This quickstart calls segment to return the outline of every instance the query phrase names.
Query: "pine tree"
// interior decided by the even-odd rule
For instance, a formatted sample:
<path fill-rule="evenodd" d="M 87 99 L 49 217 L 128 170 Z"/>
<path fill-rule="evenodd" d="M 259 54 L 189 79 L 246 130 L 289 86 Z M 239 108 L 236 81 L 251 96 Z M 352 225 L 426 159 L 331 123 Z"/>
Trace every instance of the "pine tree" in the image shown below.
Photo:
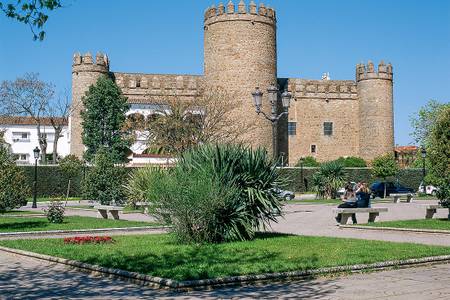
<path fill-rule="evenodd" d="M 87 148 L 85 155 L 86 160 L 91 161 L 99 149 L 104 148 L 112 155 L 114 162 L 124 162 L 126 159 L 126 154 L 130 145 L 130 141 L 123 130 L 126 119 L 125 113 L 130 109 L 127 103 L 127 98 L 123 96 L 119 87 L 108 77 L 103 76 L 98 79 L 96 84 L 91 86 L 83 99 L 84 110 L 81 112 L 83 132 L 82 137 L 83 143 Z"/>

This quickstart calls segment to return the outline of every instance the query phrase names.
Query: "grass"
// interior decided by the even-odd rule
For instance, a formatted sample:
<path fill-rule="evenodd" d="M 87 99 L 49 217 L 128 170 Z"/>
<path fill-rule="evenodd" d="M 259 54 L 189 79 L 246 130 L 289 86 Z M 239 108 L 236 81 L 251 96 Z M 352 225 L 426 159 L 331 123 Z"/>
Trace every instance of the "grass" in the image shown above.
<path fill-rule="evenodd" d="M 450 230 L 450 221 L 447 219 L 418 219 L 416 220 L 389 221 L 370 223 L 368 224 L 369 226 L 382 227 L 408 228 L 413 229 L 422 229 L 445 230 Z"/>
<path fill-rule="evenodd" d="M 27 215 L 38 214 L 42 214 L 45 212 L 41 211 L 32 211 L 14 210 L 10 210 L 12 211 L 3 212 L 5 213 L 0 213 L 0 217 L 4 215 L 8 216 L 9 215 Z"/>
<path fill-rule="evenodd" d="M 78 205 L 74 206 L 67 206 L 67 209 L 76 208 L 80 209 L 84 209 L 88 210 L 97 211 L 97 210 L 94 205 Z M 126 208 L 125 206 L 122 213 L 126 214 L 133 213 L 144 213 L 144 209 L 135 209 L 131 207 L 127 206 Z"/>
<path fill-rule="evenodd" d="M 218 244 L 192 245 L 184 245 L 176 243 L 173 235 L 167 234 L 152 235 L 120 236 L 114 237 L 115 242 L 111 244 L 70 245 L 63 243 L 63 239 L 17 240 L 8 240 L 0 241 L 0 245 L 94 264 L 178 280 L 189 280 L 253 274 L 280 272 L 346 265 L 370 263 L 392 260 L 450 254 L 450 247 L 434 246 L 404 243 L 394 243 L 378 241 L 324 237 L 295 236 L 276 234 L 261 234 L 253 241 Z"/>
<path fill-rule="evenodd" d="M 34 231 L 61 230 L 87 229 L 108 228 L 115 228 L 151 226 L 156 226 L 156 223 L 142 222 L 121 220 L 105 219 L 87 217 L 73 216 L 65 217 L 65 218 L 63 223 L 59 224 L 50 223 L 46 218 L 20 217 L 16 218 L 12 217 L 4 218 L 0 218 L 0 232 L 11 232 Z"/>

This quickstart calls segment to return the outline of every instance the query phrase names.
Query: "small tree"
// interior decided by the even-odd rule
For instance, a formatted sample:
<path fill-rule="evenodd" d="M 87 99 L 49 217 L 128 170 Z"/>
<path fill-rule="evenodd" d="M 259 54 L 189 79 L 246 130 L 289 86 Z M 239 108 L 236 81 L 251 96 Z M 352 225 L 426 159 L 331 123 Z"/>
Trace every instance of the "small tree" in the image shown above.
<path fill-rule="evenodd" d="M 308 157 L 300 158 L 295 166 L 297 167 L 301 167 L 303 164 L 303 167 L 319 167 L 320 165 L 320 164 L 315 158 L 311 156 L 306 156 Z"/>
<path fill-rule="evenodd" d="M 344 184 L 345 180 L 345 174 L 343 165 L 337 162 L 334 161 L 330 162 L 323 163 L 320 167 L 319 171 L 314 174 L 312 179 L 313 183 L 313 187 L 318 197 L 324 197 L 328 199 L 333 198 L 331 199 L 336 199 L 338 189 Z"/>
<path fill-rule="evenodd" d="M 0 147 L 0 213 L 3 213 L 7 211 L 12 209 L 19 208 L 27 204 L 26 195 L 30 194 L 29 193 L 29 188 L 27 184 L 25 175 L 23 173 L 15 164 L 8 151 L 5 147 Z"/>
<path fill-rule="evenodd" d="M 372 161 L 372 168 L 371 172 L 374 177 L 382 178 L 384 182 L 384 197 L 386 197 L 386 179 L 387 177 L 396 176 L 399 171 L 399 168 L 393 154 L 385 154 L 387 155 L 383 155 L 376 158 Z"/>
<path fill-rule="evenodd" d="M 66 205 L 67 203 L 67 199 L 70 195 L 71 183 L 74 178 L 79 175 L 82 169 L 83 165 L 83 163 L 74 155 L 70 154 L 60 160 L 59 165 L 60 168 L 62 172 L 68 179 L 67 191 L 66 196 Z"/>
<path fill-rule="evenodd" d="M 101 76 L 95 85 L 90 86 L 89 90 L 83 98 L 84 109 L 81 112 L 83 132 L 82 137 L 83 143 L 87 148 L 85 155 L 86 160 L 91 161 L 99 149 L 107 148 L 111 155 L 113 162 L 125 162 L 126 156 L 130 142 L 127 138 L 126 132 L 123 130 L 126 119 L 125 114 L 129 109 L 127 102 L 127 98 L 123 96 L 119 87 L 108 76 Z"/>
<path fill-rule="evenodd" d="M 94 161 L 94 165 L 90 169 L 83 181 L 83 194 L 86 199 L 97 201 L 104 205 L 111 205 L 109 204 L 122 205 L 125 201 L 125 192 L 122 184 L 125 182 L 125 172 L 124 167 L 114 166 L 114 159 L 112 154 L 105 149 L 100 149 L 95 156 Z"/>

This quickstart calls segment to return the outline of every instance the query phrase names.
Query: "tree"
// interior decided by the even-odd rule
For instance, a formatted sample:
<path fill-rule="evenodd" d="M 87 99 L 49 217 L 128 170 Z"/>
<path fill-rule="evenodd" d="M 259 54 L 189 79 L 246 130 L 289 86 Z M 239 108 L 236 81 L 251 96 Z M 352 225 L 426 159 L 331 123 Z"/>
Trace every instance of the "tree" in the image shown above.
<path fill-rule="evenodd" d="M 53 163 L 56 163 L 58 159 L 58 142 L 62 132 L 64 128 L 68 123 L 70 115 L 71 115 L 75 108 L 70 102 L 70 99 L 66 91 L 65 96 L 61 96 L 49 106 L 48 111 L 48 116 L 51 125 L 55 131 L 54 135 L 53 148 L 52 157 L 53 155 Z"/>
<path fill-rule="evenodd" d="M 428 157 L 430 163 L 428 180 L 429 179 L 431 183 L 439 187 L 438 198 L 450 208 L 450 106 L 447 106 L 442 108 L 431 131 L 431 134 L 429 138 Z"/>
<path fill-rule="evenodd" d="M 386 178 L 391 176 L 395 176 L 399 172 L 399 168 L 393 154 L 386 154 L 375 158 L 372 162 L 372 168 L 371 172 L 374 177 L 382 178 L 385 184 L 384 185 L 384 197 L 386 197 Z"/>
<path fill-rule="evenodd" d="M 296 165 L 296 167 L 302 167 L 300 166 L 307 167 L 319 167 L 320 165 L 320 164 L 315 158 L 311 156 L 306 156 L 308 157 L 300 158 L 298 161 Z"/>
<path fill-rule="evenodd" d="M 55 10 L 62 7 L 62 0 L 18 0 L 14 1 L 0 1 L 0 10 L 8 17 L 14 19 L 19 22 L 29 25 L 33 35 L 33 39 L 41 41 L 45 38 L 45 32 L 43 28 L 48 19 L 48 12 Z"/>
<path fill-rule="evenodd" d="M 233 96 L 220 89 L 212 89 L 204 91 L 203 96 L 192 99 L 187 99 L 171 95 L 167 95 L 157 103 L 157 108 L 152 118 L 146 121 L 144 128 L 147 134 L 147 138 L 150 149 L 154 152 L 174 155 L 178 155 L 189 149 L 197 145 L 212 143 L 231 143 L 238 142 L 240 137 L 251 128 L 244 128 L 235 122 L 231 116 L 233 112 L 236 108 L 232 103 Z"/>
<path fill-rule="evenodd" d="M 340 157 L 336 160 L 335 161 L 343 165 L 344 167 L 349 168 L 360 168 L 367 167 L 365 160 L 359 157 L 349 156 L 351 157 Z"/>
<path fill-rule="evenodd" d="M 54 94 L 54 85 L 39 80 L 39 74 L 35 73 L 28 73 L 21 77 L 18 78 L 14 81 L 3 81 L 0 86 L 0 107 L 3 114 L 16 116 L 17 115 L 30 117 L 36 125 L 38 135 L 39 145 L 41 152 L 41 162 L 46 165 L 47 139 L 44 133 L 42 135 L 41 128 L 42 124 L 48 110 L 49 104 Z"/>
<path fill-rule="evenodd" d="M 99 149 L 106 148 L 112 155 L 114 162 L 122 162 L 126 160 L 126 156 L 130 142 L 125 131 L 123 130 L 126 119 L 125 114 L 129 109 L 127 102 L 127 98 L 123 96 L 119 87 L 108 76 L 100 76 L 95 85 L 90 86 L 89 90 L 83 98 L 84 109 L 81 112 L 83 132 L 82 137 L 83 143 L 87 148 L 85 155 L 86 160 L 91 161 Z"/>
<path fill-rule="evenodd" d="M 336 198 L 338 189 L 344 184 L 345 180 L 345 174 L 343 165 L 340 162 L 332 161 L 321 164 L 319 171 L 314 174 L 312 179 L 313 183 L 313 187 L 319 197 L 323 197 L 329 199 L 331 198 L 334 199 Z"/>
<path fill-rule="evenodd" d="M 6 148 L 0 146 L 0 213 L 3 213 L 9 210 L 22 207 L 27 204 L 26 195 L 29 194 L 29 188 L 27 184 L 25 175 L 23 173 L 16 165 L 10 154 Z"/>
<path fill-rule="evenodd" d="M 414 139 L 414 141 L 420 145 L 426 146 L 428 144 L 432 129 L 434 125 L 441 110 L 446 107 L 450 107 L 450 103 L 441 103 L 435 100 L 430 100 L 425 106 L 421 107 L 415 115 L 410 117 L 411 125 L 413 129 L 413 133 L 411 134 Z"/>
<path fill-rule="evenodd" d="M 83 193 L 85 198 L 99 202 L 103 205 L 111 205 L 109 204 L 122 205 L 125 201 L 125 190 L 123 186 L 125 178 L 125 171 L 123 167 L 114 167 L 114 156 L 108 149 L 102 148 L 96 152 L 94 159 L 94 165 L 90 169 L 83 182 Z"/>
<path fill-rule="evenodd" d="M 83 166 L 83 164 L 75 155 L 71 154 L 70 154 L 61 159 L 59 163 L 59 166 L 61 170 L 68 179 L 68 183 L 66 197 L 66 205 L 67 203 L 67 198 L 69 197 L 70 193 L 71 182 L 75 177 L 79 175 Z"/>

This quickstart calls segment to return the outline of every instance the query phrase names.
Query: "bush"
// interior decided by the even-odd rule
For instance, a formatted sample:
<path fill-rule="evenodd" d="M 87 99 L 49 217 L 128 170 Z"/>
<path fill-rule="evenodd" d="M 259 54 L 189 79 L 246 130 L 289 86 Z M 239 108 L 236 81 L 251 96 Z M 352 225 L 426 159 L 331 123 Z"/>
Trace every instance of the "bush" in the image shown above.
<path fill-rule="evenodd" d="M 57 200 L 55 201 L 51 201 L 49 207 L 45 210 L 47 218 L 48 219 L 50 223 L 57 223 L 59 224 L 63 222 L 65 209 L 64 210 L 63 202 Z"/>
<path fill-rule="evenodd" d="M 125 176 L 126 172 L 123 167 L 114 166 L 113 159 L 115 159 L 110 153 L 103 149 L 104 150 L 99 150 L 95 156 L 94 162 L 94 166 L 90 168 L 83 183 L 83 196 L 87 199 L 97 201 L 104 205 L 111 205 L 109 204 L 122 205 L 125 201 L 125 193 L 123 183 L 125 180 Z"/>
<path fill-rule="evenodd" d="M 66 156 L 59 161 L 59 167 L 67 179 L 68 177 L 67 186 L 67 191 L 66 195 L 69 196 L 72 189 L 72 182 L 81 172 L 83 167 L 83 163 L 74 155 L 71 154 Z"/>
<path fill-rule="evenodd" d="M 264 150 L 253 151 L 248 147 L 227 145 L 220 146 L 204 145 L 184 153 L 176 167 L 171 170 L 157 172 L 153 177 L 154 182 L 148 196 L 152 201 L 156 201 L 159 212 L 169 216 L 176 234 L 183 242 L 220 242 L 253 239 L 256 230 L 263 228 L 271 221 L 276 221 L 276 217 L 281 215 L 281 200 L 275 192 L 274 188 L 283 186 L 273 161 L 268 158 Z"/>
<path fill-rule="evenodd" d="M 363 159 L 359 157 L 355 157 L 351 156 L 349 157 L 341 157 L 334 161 L 338 163 L 339 163 L 345 167 L 348 168 L 356 167 L 355 168 L 363 167 L 367 167 L 366 161 Z"/>
<path fill-rule="evenodd" d="M 147 167 L 143 168 L 136 169 L 130 172 L 128 180 L 124 187 L 127 197 L 127 201 L 132 207 L 136 207 L 136 202 L 144 202 L 148 200 L 147 197 L 153 183 L 153 173 L 157 172 L 157 168 L 153 167 Z"/>
<path fill-rule="evenodd" d="M 313 175 L 313 183 L 314 191 L 317 193 L 318 197 L 335 199 L 337 195 L 337 190 L 342 187 L 345 181 L 345 174 L 343 165 L 337 162 L 327 162 L 322 164 L 318 172 Z"/>
<path fill-rule="evenodd" d="M 29 188 L 27 184 L 25 175 L 23 173 L 15 164 L 11 156 L 5 147 L 0 147 L 0 213 L 3 213 L 7 211 L 12 209 L 19 208 L 27 204 L 26 195 L 29 194 Z"/>
<path fill-rule="evenodd" d="M 320 164 L 315 158 L 311 156 L 306 156 L 308 157 L 300 158 L 296 165 L 296 167 L 301 167 L 303 161 L 303 167 L 319 167 L 320 165 Z"/>

